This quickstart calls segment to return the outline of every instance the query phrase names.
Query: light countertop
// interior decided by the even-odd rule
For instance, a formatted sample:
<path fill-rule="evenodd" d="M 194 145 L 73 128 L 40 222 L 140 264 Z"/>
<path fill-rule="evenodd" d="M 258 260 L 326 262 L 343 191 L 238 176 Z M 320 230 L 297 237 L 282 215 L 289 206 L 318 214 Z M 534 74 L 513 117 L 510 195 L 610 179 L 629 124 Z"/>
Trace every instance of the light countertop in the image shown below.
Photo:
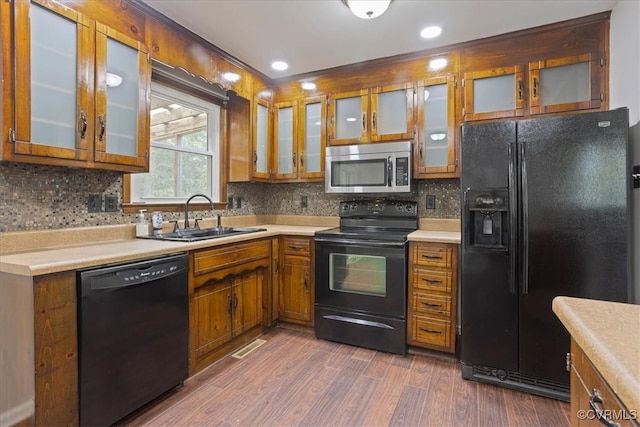
<path fill-rule="evenodd" d="M 640 411 L 640 305 L 567 297 L 556 297 L 553 301 L 553 310 L 571 335 L 595 367 L 628 410 Z"/>
<path fill-rule="evenodd" d="M 14 274 L 24 276 L 34 276 L 92 267 L 100 265 L 125 262 L 215 246 L 283 235 L 313 236 L 315 232 L 336 226 L 333 221 L 320 218 L 313 226 L 308 223 L 296 224 L 267 224 L 253 223 L 245 226 L 266 229 L 265 231 L 193 242 L 162 241 L 150 239 L 139 239 L 134 236 L 134 226 L 109 226 L 80 229 L 6 233 L 0 243 L 10 249 L 0 254 L 0 273 Z M 422 225 L 428 226 L 434 230 L 419 229 L 409 235 L 409 241 L 415 241 L 460 244 L 460 232 L 450 231 L 452 220 L 440 222 L 434 221 Z M 236 226 L 241 224 L 228 224 Z"/>

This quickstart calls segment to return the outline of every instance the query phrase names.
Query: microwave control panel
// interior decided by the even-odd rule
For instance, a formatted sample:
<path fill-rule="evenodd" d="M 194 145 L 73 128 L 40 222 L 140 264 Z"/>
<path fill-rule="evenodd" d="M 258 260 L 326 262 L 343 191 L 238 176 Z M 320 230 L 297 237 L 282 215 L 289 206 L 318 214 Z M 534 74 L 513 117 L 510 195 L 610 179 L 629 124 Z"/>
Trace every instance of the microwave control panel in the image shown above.
<path fill-rule="evenodd" d="M 396 182 L 396 186 L 405 186 L 409 185 L 409 157 L 397 157 L 396 160 L 396 174 L 395 178 Z"/>

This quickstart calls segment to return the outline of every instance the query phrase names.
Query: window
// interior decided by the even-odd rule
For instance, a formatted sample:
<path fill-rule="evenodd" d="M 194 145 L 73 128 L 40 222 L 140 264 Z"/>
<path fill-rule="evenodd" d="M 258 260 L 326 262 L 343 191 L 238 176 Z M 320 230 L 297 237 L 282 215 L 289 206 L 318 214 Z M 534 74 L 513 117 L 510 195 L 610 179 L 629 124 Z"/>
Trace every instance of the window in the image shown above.
<path fill-rule="evenodd" d="M 214 201 L 220 201 L 220 163 L 221 106 L 156 82 L 152 82 L 151 91 L 150 132 L 150 172 L 143 174 L 132 174 L 130 180 L 130 202 L 154 204 L 163 203 L 184 203 L 189 196 L 198 193 L 208 195 Z"/>

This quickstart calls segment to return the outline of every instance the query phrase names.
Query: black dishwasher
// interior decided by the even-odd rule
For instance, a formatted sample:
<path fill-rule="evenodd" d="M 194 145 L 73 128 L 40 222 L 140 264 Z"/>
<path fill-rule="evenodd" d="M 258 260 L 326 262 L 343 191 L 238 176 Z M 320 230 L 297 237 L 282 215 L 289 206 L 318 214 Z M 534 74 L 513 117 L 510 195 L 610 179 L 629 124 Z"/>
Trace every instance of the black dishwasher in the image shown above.
<path fill-rule="evenodd" d="M 183 383 L 188 376 L 188 258 L 185 253 L 166 257 L 81 271 L 78 272 L 78 316 L 80 424 L 87 426 L 110 425 L 172 388 Z"/>

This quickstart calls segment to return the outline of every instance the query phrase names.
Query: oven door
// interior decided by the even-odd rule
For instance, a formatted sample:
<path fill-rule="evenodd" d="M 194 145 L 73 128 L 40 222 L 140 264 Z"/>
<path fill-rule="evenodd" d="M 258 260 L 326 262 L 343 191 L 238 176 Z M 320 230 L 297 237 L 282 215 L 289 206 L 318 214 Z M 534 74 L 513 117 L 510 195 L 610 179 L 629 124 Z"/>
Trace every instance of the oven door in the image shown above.
<path fill-rule="evenodd" d="M 370 241 L 366 240 L 333 238 L 329 239 L 316 239 L 315 248 L 315 303 L 319 306 L 330 307 L 357 312 L 387 316 L 404 319 L 406 315 L 407 269 L 407 242 Z"/>

